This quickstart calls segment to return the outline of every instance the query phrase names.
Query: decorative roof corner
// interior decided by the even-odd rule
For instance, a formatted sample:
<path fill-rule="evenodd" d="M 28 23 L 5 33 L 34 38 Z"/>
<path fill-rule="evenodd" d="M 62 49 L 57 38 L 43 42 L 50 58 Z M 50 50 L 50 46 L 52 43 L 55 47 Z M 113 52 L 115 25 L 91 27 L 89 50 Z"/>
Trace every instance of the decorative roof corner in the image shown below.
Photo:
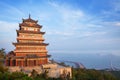
<path fill-rule="evenodd" d="M 24 23 L 25 22 L 30 22 L 37 23 L 38 21 L 39 20 L 34 20 L 32 19 L 30 13 L 28 19 L 22 19 Z"/>

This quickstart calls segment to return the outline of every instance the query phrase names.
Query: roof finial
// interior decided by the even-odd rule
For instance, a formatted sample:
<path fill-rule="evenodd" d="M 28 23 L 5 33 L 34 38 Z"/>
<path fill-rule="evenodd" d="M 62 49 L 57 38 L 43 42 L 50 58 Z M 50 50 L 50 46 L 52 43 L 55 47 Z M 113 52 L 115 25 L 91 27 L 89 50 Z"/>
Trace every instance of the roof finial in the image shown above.
<path fill-rule="evenodd" d="M 30 20 L 31 16 L 29 13 L 29 18 Z"/>

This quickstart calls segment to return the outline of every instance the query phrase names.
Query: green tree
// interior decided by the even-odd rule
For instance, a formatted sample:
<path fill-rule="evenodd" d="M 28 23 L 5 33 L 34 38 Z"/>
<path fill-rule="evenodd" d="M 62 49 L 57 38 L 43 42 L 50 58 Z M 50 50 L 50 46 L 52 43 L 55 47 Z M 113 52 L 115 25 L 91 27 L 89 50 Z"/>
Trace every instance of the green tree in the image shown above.
<path fill-rule="evenodd" d="M 117 80 L 115 76 L 114 76 L 109 72 L 104 72 L 104 74 L 103 75 L 105 80 Z"/>
<path fill-rule="evenodd" d="M 6 66 L 0 65 L 0 72 L 3 73 L 8 71 L 8 68 L 4 67 Z"/>
<path fill-rule="evenodd" d="M 10 75 L 10 80 L 20 80 L 25 77 L 29 75 L 22 73 L 24 72 L 19 72 L 15 71 L 17 72 L 12 72 L 11 77 Z"/>
<path fill-rule="evenodd" d="M 23 76 L 25 77 L 14 79 L 17 80 L 35 80 L 37 79 L 32 79 L 32 78 L 28 76 Z"/>
<path fill-rule="evenodd" d="M 4 65 L 4 62 L 6 54 L 5 49 L 1 48 L 0 51 L 0 65 Z"/>
<path fill-rule="evenodd" d="M 4 59 L 6 54 L 5 50 L 6 49 L 2 48 L 0 50 L 0 58 Z"/>
<path fill-rule="evenodd" d="M 36 70 L 33 69 L 31 73 L 31 77 L 33 78 L 37 77 L 38 74 Z"/>
<path fill-rule="evenodd" d="M 105 71 L 101 71 L 93 69 L 74 69 L 72 70 L 73 74 L 73 79 L 71 80 L 117 80 L 116 77 L 109 72 Z"/>

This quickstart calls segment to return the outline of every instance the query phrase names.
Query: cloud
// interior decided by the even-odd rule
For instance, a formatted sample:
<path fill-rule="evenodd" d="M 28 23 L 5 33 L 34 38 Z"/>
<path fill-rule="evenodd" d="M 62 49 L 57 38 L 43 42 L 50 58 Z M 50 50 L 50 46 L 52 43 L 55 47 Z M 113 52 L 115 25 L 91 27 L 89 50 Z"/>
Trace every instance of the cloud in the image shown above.
<path fill-rule="evenodd" d="M 83 37 L 86 37 L 97 36 L 106 34 L 108 32 L 84 32 L 83 35 Z"/>
<path fill-rule="evenodd" d="M 101 14 L 99 14 L 102 19 L 106 21 L 118 21 L 119 20 L 120 12 L 120 5 L 119 7 L 120 3 L 120 0 L 113 0 L 109 1 L 109 5 L 108 3 L 109 9 L 103 9 L 101 12 Z"/>
<path fill-rule="evenodd" d="M 16 30 L 18 27 L 17 28 L 18 24 L 10 22 L 0 21 L 0 26 L 1 24 L 0 31 L 0 35 L 1 33 L 0 38 L 0 48 L 6 48 L 6 51 L 13 50 L 12 42 L 16 42 Z"/>
<path fill-rule="evenodd" d="M 90 21 L 92 18 L 82 10 L 80 9 L 75 9 L 70 7 L 70 5 L 64 4 L 59 4 L 55 2 L 49 2 L 50 5 L 54 8 L 55 8 L 56 11 L 60 17 L 61 23 L 60 21 L 61 25 L 60 26 L 65 29 L 60 31 L 61 30 L 53 30 L 56 32 L 51 31 L 51 33 L 61 34 L 71 36 L 69 35 L 73 36 L 74 35 L 75 36 L 76 35 L 76 31 L 81 30 L 86 28 L 86 29 L 91 27 L 95 27 L 98 26 L 94 24 L 87 21 Z"/>
<path fill-rule="evenodd" d="M 63 6 L 65 8 L 59 10 L 58 8 L 59 12 L 60 11 L 61 14 L 64 21 L 72 20 L 71 21 L 77 20 L 84 17 L 84 13 L 82 11 L 78 10 L 67 9 Z"/>
<path fill-rule="evenodd" d="M 82 10 L 78 9 L 71 8 L 71 6 L 67 4 L 60 4 L 53 2 L 49 2 L 50 5 L 55 8 L 57 12 L 60 12 L 58 13 L 62 15 L 60 15 L 61 17 L 64 21 L 62 22 L 66 21 L 64 22 L 71 21 L 72 21 L 80 19 L 86 16 L 85 15 L 85 14 Z"/>
<path fill-rule="evenodd" d="M 60 53 L 73 54 L 73 53 L 76 54 L 94 54 L 105 55 L 112 54 L 110 55 L 120 56 L 120 50 L 69 50 L 71 51 L 65 50 L 54 50 L 52 51 L 51 49 L 50 53 L 55 54 L 53 53 L 57 54 L 55 53 Z"/>
<path fill-rule="evenodd" d="M 120 7 L 119 4 L 120 6 L 120 1 L 118 0 L 115 1 L 110 3 L 113 5 L 111 5 L 113 8 L 115 12 L 116 10 L 116 12 L 120 11 Z"/>
<path fill-rule="evenodd" d="M 50 31 L 48 31 L 47 34 L 50 35 L 57 35 L 62 36 L 60 35 L 65 36 L 71 36 L 75 33 L 67 32 L 62 31 L 64 32 L 61 31 L 57 31 L 53 30 L 55 31 L 52 30 Z"/>
<path fill-rule="evenodd" d="M 0 30 L 1 34 L 2 32 L 7 33 L 9 32 L 10 34 L 12 31 L 16 31 L 14 30 L 18 28 L 17 26 L 19 25 L 16 23 L 8 22 L 4 21 L 0 21 L 0 26 L 1 24 Z"/>
<path fill-rule="evenodd" d="M 62 25 L 58 24 L 57 25 L 57 26 L 62 28 L 64 29 L 54 29 L 50 30 L 52 29 L 46 30 L 48 31 L 48 35 L 54 35 L 59 36 L 59 37 L 64 39 L 64 38 L 68 39 L 75 39 L 79 38 L 82 39 L 86 38 L 88 39 L 89 37 L 89 40 L 93 38 L 93 41 L 98 41 L 96 40 L 102 39 L 107 40 L 108 36 L 109 36 L 111 37 L 108 37 L 112 39 L 115 34 L 117 34 L 116 30 L 119 28 L 115 28 L 113 27 L 119 26 L 119 22 L 113 21 L 114 22 L 108 21 L 105 20 L 106 17 L 101 18 L 101 15 L 98 16 L 90 15 L 84 12 L 84 10 L 83 10 L 79 8 L 80 9 L 74 9 L 76 8 L 72 7 L 68 4 L 60 4 L 56 2 L 49 2 L 49 6 L 50 5 L 54 8 L 56 13 L 61 17 L 59 18 L 57 18 L 61 24 Z M 107 13 L 104 15 L 106 15 L 110 16 L 111 15 Z M 101 42 L 101 44 L 103 44 L 106 42 Z M 100 45 L 95 43 L 97 47 L 97 45 Z M 71 42 L 69 41 L 73 42 L 71 40 L 68 41 Z M 115 41 L 114 38 L 113 41 Z M 113 44 L 114 46 L 114 43 Z"/>
<path fill-rule="evenodd" d="M 18 16 L 23 16 L 25 14 L 22 12 L 22 10 L 20 10 L 20 9 L 14 6 L 10 5 L 11 4 L 3 3 L 3 2 L 0 2 L 0 5 L 1 6 L 0 9 L 2 10 L 1 13 L 3 13 L 3 15 L 2 16 L 0 16 L 1 18 L 11 19 L 11 20 L 13 19 L 16 20 L 16 17 L 18 17 Z M 18 14 L 16 15 L 16 14 Z M 17 16 L 17 15 L 19 15 Z M 16 16 L 16 17 L 15 16 Z"/>
<path fill-rule="evenodd" d="M 116 22 L 115 25 L 116 26 L 120 26 L 120 22 Z"/>

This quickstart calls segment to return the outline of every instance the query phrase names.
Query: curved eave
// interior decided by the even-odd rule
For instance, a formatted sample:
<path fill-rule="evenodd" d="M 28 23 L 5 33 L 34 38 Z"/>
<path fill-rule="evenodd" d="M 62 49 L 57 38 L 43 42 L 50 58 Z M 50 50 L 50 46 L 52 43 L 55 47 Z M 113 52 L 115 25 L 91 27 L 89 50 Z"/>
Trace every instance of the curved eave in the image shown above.
<path fill-rule="evenodd" d="M 44 41 L 44 39 L 29 39 L 25 38 L 27 39 L 21 38 L 17 38 L 17 40 L 29 40 L 40 41 Z"/>
<path fill-rule="evenodd" d="M 12 44 L 16 46 L 17 45 L 35 45 L 46 46 L 50 44 L 47 43 L 14 43 Z"/>
<path fill-rule="evenodd" d="M 27 27 L 31 27 L 42 28 L 42 25 L 37 24 L 35 25 L 31 25 L 23 23 L 21 23 L 20 22 L 19 27 L 23 26 Z"/>
<path fill-rule="evenodd" d="M 28 33 L 39 34 L 45 34 L 45 32 L 41 32 L 29 31 L 19 30 L 15 30 L 19 33 Z"/>
<path fill-rule="evenodd" d="M 48 55 L 44 56 L 35 56 L 31 57 L 27 56 L 23 57 L 24 56 L 10 56 L 6 58 L 8 59 L 22 59 L 35 58 L 47 58 L 51 57 L 51 55 Z"/>
<path fill-rule="evenodd" d="M 36 57 L 25 57 L 28 58 L 48 58 L 48 56 L 38 56 Z"/>
<path fill-rule="evenodd" d="M 38 21 L 39 20 L 34 20 L 30 18 L 26 19 L 22 19 L 24 23 L 25 22 L 32 22 L 37 23 Z"/>

